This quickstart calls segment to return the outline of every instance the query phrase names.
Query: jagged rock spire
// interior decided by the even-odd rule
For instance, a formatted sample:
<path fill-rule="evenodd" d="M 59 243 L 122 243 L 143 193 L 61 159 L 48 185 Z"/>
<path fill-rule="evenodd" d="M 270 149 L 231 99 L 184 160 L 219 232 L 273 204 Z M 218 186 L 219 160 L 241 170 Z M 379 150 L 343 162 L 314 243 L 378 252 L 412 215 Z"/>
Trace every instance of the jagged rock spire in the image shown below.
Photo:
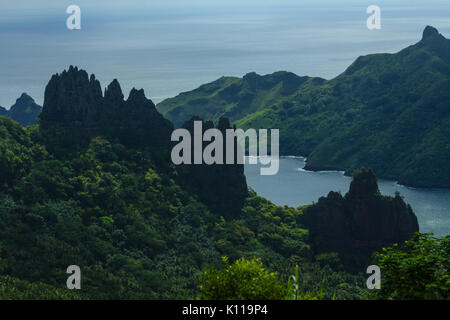
<path fill-rule="evenodd" d="M 135 89 L 131 90 L 128 100 L 124 102 L 124 97 L 119 83 L 115 78 L 106 89 L 103 97 L 100 83 L 93 75 L 89 76 L 87 72 L 71 65 L 68 69 L 59 74 L 53 75 L 45 90 L 44 106 L 40 117 L 42 130 L 50 130 L 47 135 L 49 137 L 54 129 L 58 127 L 66 131 L 65 135 L 66 139 L 63 143 L 70 145 L 76 143 L 88 142 L 92 137 L 99 135 L 116 139 L 129 146 L 137 146 L 168 147 L 170 143 L 170 135 L 173 128 L 172 124 L 158 113 L 153 102 L 145 97 L 144 91 Z"/>
<path fill-rule="evenodd" d="M 114 79 L 108 86 L 105 90 L 105 99 L 109 101 L 123 101 L 124 99 L 124 95 L 123 95 L 121 87 L 117 79 Z"/>

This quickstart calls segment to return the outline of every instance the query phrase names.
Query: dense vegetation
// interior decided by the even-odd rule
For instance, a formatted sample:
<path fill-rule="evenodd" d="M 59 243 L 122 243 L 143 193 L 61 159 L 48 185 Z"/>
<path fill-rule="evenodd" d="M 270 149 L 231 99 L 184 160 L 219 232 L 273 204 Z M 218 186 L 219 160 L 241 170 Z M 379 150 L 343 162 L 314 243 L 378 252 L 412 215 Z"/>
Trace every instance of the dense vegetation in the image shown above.
<path fill-rule="evenodd" d="M 448 162 L 450 155 L 450 42 L 431 27 L 427 27 L 420 42 L 395 54 L 377 54 L 360 57 L 343 73 L 334 79 L 328 81 L 319 78 L 299 77 L 289 72 L 278 72 L 271 75 L 261 76 L 251 72 L 242 78 L 224 78 L 160 103 L 157 108 L 177 126 L 194 115 L 213 120 L 226 115 L 241 128 L 280 128 L 280 152 L 285 155 L 300 155 L 308 157 L 308 168 L 313 170 L 332 169 L 346 170 L 349 174 L 363 166 L 373 168 L 378 177 L 398 180 L 403 184 L 421 187 L 450 187 L 450 169 Z"/>
<path fill-rule="evenodd" d="M 1 167 L 0 212 L 0 273 L 19 280 L 2 279 L 4 284 L 20 284 L 24 281 L 34 283 L 40 282 L 62 290 L 65 286 L 67 265 L 76 264 L 82 268 L 83 295 L 90 298 L 193 298 L 197 295 L 199 274 L 204 266 L 221 264 L 221 256 L 228 256 L 231 261 L 244 257 L 260 257 L 268 268 L 279 271 L 285 278 L 293 271 L 293 266 L 300 261 L 308 280 L 303 284 L 311 290 L 319 290 L 322 276 L 326 279 L 329 294 L 342 283 L 349 283 L 337 292 L 340 298 L 358 298 L 360 278 L 330 269 L 329 265 L 316 262 L 307 240 L 308 232 L 295 222 L 301 210 L 278 207 L 252 193 L 247 199 L 241 215 L 237 219 L 228 220 L 211 212 L 199 201 L 197 195 L 185 192 L 177 183 L 177 173 L 173 168 L 165 172 L 156 166 L 149 151 L 126 148 L 118 143 L 113 143 L 103 138 L 93 138 L 87 148 L 71 159 L 59 159 L 35 141 L 40 140 L 38 128 L 24 129 L 3 117 L 1 124 L 0 154 L 7 165 Z M 35 297 L 46 298 L 56 296 L 50 291 L 44 290 Z"/>
<path fill-rule="evenodd" d="M 383 252 L 374 254 L 375 262 L 382 268 L 383 273 L 381 290 L 376 292 L 375 297 L 379 299 L 411 299 L 415 300 L 426 299 L 450 299 L 450 236 L 439 238 L 434 238 L 432 234 L 417 234 L 415 237 L 403 244 L 383 249 Z"/>
<path fill-rule="evenodd" d="M 283 283 L 279 280 L 276 273 L 271 273 L 266 270 L 258 259 L 254 259 L 250 260 L 242 259 L 237 260 L 233 265 L 229 265 L 226 256 L 224 259 L 225 268 L 221 270 L 211 268 L 204 271 L 200 279 L 200 292 L 199 299 L 208 300 L 261 300 L 265 299 L 272 300 L 281 300 L 285 298 L 286 292 L 286 288 Z"/>
<path fill-rule="evenodd" d="M 367 297 L 363 268 L 350 274 L 342 262 L 339 253 L 317 250 L 303 217 L 308 208 L 279 207 L 247 189 L 241 166 L 231 167 L 221 166 L 190 168 L 174 166 L 169 159 L 171 123 L 162 117 L 141 90 L 132 90 L 126 101 L 116 80 L 112 82 L 103 96 L 97 79 L 72 66 L 68 71 L 53 76 L 46 89 L 44 107 L 38 125 L 25 128 L 0 115 L 0 298 L 73 299 L 104 299 L 246 298 L 288 298 L 359 299 Z M 70 292 L 65 289 L 68 265 L 80 265 L 82 274 L 82 291 Z M 374 188 L 374 177 L 365 171 L 355 177 L 355 193 Z M 244 280 L 241 276 L 256 275 L 268 279 L 263 283 Z M 201 186 L 214 186 L 214 202 L 210 199 L 211 191 Z M 222 119 L 218 127 L 223 129 L 230 125 L 226 119 Z M 236 272 L 236 276 L 224 276 L 223 269 Z M 234 289 L 237 277 L 242 279 L 238 289 Z M 296 275 L 295 288 L 292 281 L 292 274 Z M 216 279 L 221 288 L 215 288 Z"/>
<path fill-rule="evenodd" d="M 326 275 L 328 295 L 342 282 L 350 285 L 337 291 L 340 298 L 358 298 L 363 280 L 337 269 L 333 270 L 325 263 L 316 261 L 308 243 L 308 231 L 296 222 L 302 210 L 278 207 L 246 190 L 239 212 L 227 215 L 223 206 L 218 209 L 210 202 L 203 203 L 203 191 L 188 180 L 183 168 L 176 167 L 166 158 L 170 153 L 168 133 L 171 129 L 170 123 L 158 114 L 153 104 L 139 90 L 133 90 L 125 102 L 117 81 L 111 84 L 104 95 L 98 93 L 97 81 L 82 70 L 71 69 L 53 77 L 46 89 L 44 108 L 37 126 L 24 128 L 4 117 L 0 117 L 0 266 L 2 297 L 69 298 L 64 292 L 67 277 L 66 268 L 70 265 L 80 265 L 82 272 L 82 298 L 195 298 L 199 291 L 199 277 L 204 266 L 221 265 L 221 256 L 227 256 L 231 261 L 258 256 L 267 268 L 278 271 L 281 277 L 287 278 L 297 263 L 302 263 L 303 272 L 309 276 L 304 285 L 312 291 L 318 289 L 317 276 Z M 218 179 L 221 170 L 217 168 L 196 178 L 201 182 L 215 181 L 219 186 L 230 180 Z M 219 188 L 217 196 L 232 202 L 239 203 L 240 196 Z M 243 174 L 240 168 L 236 170 L 223 169 L 232 181 L 244 181 L 231 179 Z M 35 290 L 42 283 L 43 291 Z M 116 124 L 112 129 L 107 123 Z"/>

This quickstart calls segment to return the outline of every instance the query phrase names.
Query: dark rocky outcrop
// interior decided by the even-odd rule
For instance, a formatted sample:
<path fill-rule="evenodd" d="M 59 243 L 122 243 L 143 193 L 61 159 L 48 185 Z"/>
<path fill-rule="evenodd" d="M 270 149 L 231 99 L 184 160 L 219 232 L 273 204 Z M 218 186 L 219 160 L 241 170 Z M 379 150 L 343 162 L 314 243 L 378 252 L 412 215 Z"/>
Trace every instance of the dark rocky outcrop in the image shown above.
<path fill-rule="evenodd" d="M 68 70 L 53 76 L 46 88 L 45 93 L 44 107 L 39 120 L 42 139 L 48 150 L 58 157 L 69 157 L 87 146 L 93 137 L 102 136 L 112 141 L 116 140 L 127 147 L 150 150 L 154 155 L 153 160 L 163 167 L 168 168 L 170 164 L 170 151 L 172 144 L 170 137 L 174 128 L 171 122 L 163 117 L 156 109 L 152 101 L 146 98 L 143 90 L 132 89 L 126 101 L 118 81 L 114 80 L 108 85 L 103 95 L 99 81 L 93 75 L 89 76 L 87 72 L 71 66 Z M 243 165 L 183 165 L 177 167 L 180 181 L 185 187 L 193 191 L 212 211 L 228 218 L 238 216 L 248 192 Z M 219 123 L 219 129 L 224 130 L 231 127 L 228 119 L 221 119 Z M 204 124 L 204 130 L 214 127 L 211 121 Z"/>
<path fill-rule="evenodd" d="M 439 35 L 439 31 L 435 28 L 431 26 L 426 26 L 426 27 L 423 32 L 423 35 L 422 40 L 435 36 Z"/>
<path fill-rule="evenodd" d="M 236 218 L 240 215 L 245 199 L 248 195 L 248 191 L 243 164 L 237 164 L 236 149 L 235 150 L 235 164 L 215 164 L 211 165 L 201 164 L 184 164 L 177 167 L 181 184 L 198 195 L 201 201 L 207 205 L 211 211 L 219 214 L 228 219 Z M 213 121 L 204 121 L 198 117 L 194 117 L 182 126 L 189 131 L 193 138 L 194 126 L 194 121 L 202 121 L 202 126 L 203 132 L 214 127 Z M 231 128 L 229 120 L 223 117 L 219 119 L 217 127 L 222 133 L 224 138 L 224 148 L 223 155 L 225 155 L 225 130 Z M 191 154 L 191 163 L 193 163 L 193 148 Z M 203 148 L 211 142 L 203 143 Z M 237 140 L 234 145 L 237 146 Z"/>
<path fill-rule="evenodd" d="M 89 142 L 93 136 L 105 136 L 112 139 L 117 139 L 126 146 L 133 147 L 168 148 L 170 144 L 170 135 L 173 129 L 172 124 L 157 111 L 152 101 L 146 98 L 143 90 L 132 89 L 129 96 L 125 101 L 119 82 L 115 79 L 107 88 L 103 97 L 100 84 L 94 75 L 89 76 L 87 72 L 71 66 L 67 71 L 53 75 L 45 90 L 45 94 L 43 110 L 40 116 L 40 125 L 47 145 L 62 154 L 66 146 L 81 145 Z"/>
<path fill-rule="evenodd" d="M 16 101 L 14 105 L 8 110 L 4 108 L 0 107 L 0 115 L 8 117 L 24 126 L 30 126 L 35 124 L 38 116 L 42 109 L 42 107 L 36 104 L 32 97 L 31 97 L 24 92 Z"/>
<path fill-rule="evenodd" d="M 338 252 L 346 268 L 361 271 L 361 267 L 368 262 L 372 252 L 396 243 L 401 243 L 409 239 L 419 230 L 417 218 L 411 209 L 398 194 L 394 198 L 381 195 L 378 189 L 377 180 L 372 170 L 363 169 L 355 173 L 348 193 L 343 197 L 340 193 L 330 192 L 327 197 L 323 197 L 315 204 L 307 208 L 301 218 L 301 222 L 310 230 L 310 238 L 314 248 L 318 253 L 331 252 Z"/>
<path fill-rule="evenodd" d="M 48 123 L 55 122 L 67 126 L 74 126 L 87 128 L 92 127 L 98 124 L 98 120 L 103 110 L 103 100 L 101 87 L 99 82 L 93 74 L 89 79 L 87 72 L 71 66 L 68 71 L 64 71 L 60 74 L 53 75 L 45 90 L 44 104 L 44 108 L 40 118 L 43 122 Z"/>

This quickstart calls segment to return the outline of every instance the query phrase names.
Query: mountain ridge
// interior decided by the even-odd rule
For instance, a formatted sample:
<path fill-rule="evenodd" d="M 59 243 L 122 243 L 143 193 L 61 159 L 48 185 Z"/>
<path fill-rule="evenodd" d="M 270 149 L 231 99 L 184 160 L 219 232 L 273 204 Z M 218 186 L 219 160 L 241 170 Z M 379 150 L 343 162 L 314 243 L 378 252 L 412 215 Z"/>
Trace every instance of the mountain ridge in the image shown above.
<path fill-rule="evenodd" d="M 284 155 L 298 155 L 308 157 L 307 170 L 341 169 L 350 174 L 361 166 L 373 168 L 379 178 L 396 180 L 402 184 L 415 187 L 450 188 L 450 168 L 446 161 L 450 156 L 450 90 L 450 41 L 440 34 L 436 28 L 428 26 L 424 30 L 420 41 L 394 54 L 373 54 L 359 57 L 341 74 L 330 80 L 297 76 L 289 73 L 278 73 L 278 82 L 267 81 L 276 78 L 275 74 L 263 76 L 252 76 L 207 84 L 188 93 L 161 102 L 157 108 L 176 125 L 181 117 L 193 114 L 206 119 L 216 120 L 218 116 L 226 115 L 240 128 L 280 128 L 280 153 Z M 279 74 L 284 74 L 287 79 L 297 79 L 297 83 L 290 88 L 284 84 L 289 80 L 279 79 Z M 267 82 L 272 85 L 268 90 Z M 205 93 L 205 87 L 211 90 Z"/>

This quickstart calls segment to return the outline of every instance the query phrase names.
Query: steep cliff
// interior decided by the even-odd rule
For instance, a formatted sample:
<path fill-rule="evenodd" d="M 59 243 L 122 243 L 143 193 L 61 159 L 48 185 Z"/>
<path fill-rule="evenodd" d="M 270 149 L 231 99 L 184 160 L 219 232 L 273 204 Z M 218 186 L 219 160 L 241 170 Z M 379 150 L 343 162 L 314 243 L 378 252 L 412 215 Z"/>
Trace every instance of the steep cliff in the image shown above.
<path fill-rule="evenodd" d="M 200 164 L 182 165 L 178 167 L 178 172 L 183 186 L 199 195 L 200 199 L 213 211 L 229 219 L 238 217 L 241 213 L 242 207 L 248 194 L 246 179 L 244 173 L 244 168 L 243 164 L 237 164 L 236 151 L 235 154 L 235 164 L 211 164 L 213 165 Z M 204 121 L 196 116 L 182 126 L 189 131 L 193 138 L 194 126 L 194 121 L 201 121 L 203 133 L 209 129 L 214 128 L 213 121 Z M 228 118 L 220 118 L 217 128 L 221 131 L 224 138 L 226 129 L 231 128 Z M 225 138 L 223 142 L 224 147 L 223 152 L 225 156 L 226 145 Z M 210 142 L 203 142 L 202 149 Z M 191 163 L 193 163 L 193 148 L 191 154 Z M 235 151 L 238 145 L 235 144 Z"/>
<path fill-rule="evenodd" d="M 100 84 L 93 74 L 89 77 L 87 72 L 71 66 L 67 71 L 53 75 L 45 90 L 45 94 L 43 110 L 40 116 L 40 126 L 46 144 L 55 152 L 62 155 L 69 146 L 78 145 L 86 145 L 92 137 L 103 136 L 118 140 L 125 145 L 131 147 L 148 147 L 153 150 L 170 147 L 170 135 L 173 128 L 172 124 L 157 111 L 152 101 L 146 98 L 143 90 L 132 89 L 127 100 L 125 100 L 119 83 L 116 79 L 108 86 L 103 97 Z"/>

